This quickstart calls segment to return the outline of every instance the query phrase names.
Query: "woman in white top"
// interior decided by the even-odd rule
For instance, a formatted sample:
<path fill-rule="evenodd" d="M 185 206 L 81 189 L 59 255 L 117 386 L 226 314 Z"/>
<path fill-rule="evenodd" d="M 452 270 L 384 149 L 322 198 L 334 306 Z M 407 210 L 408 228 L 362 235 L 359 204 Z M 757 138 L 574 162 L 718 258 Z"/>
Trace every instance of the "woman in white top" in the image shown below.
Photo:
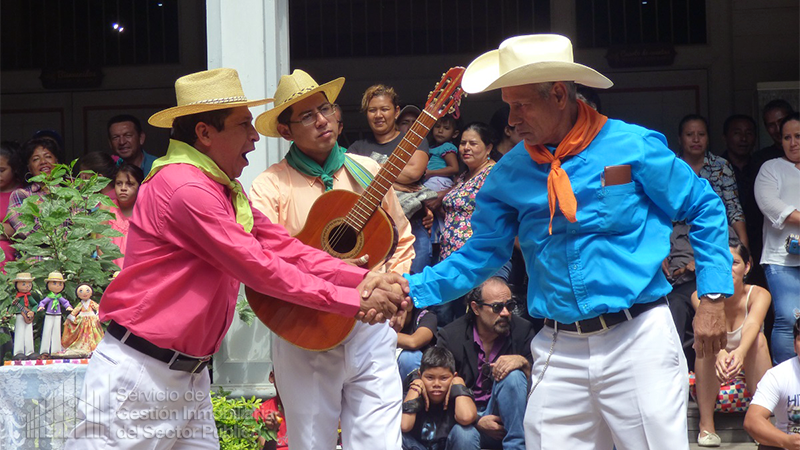
<path fill-rule="evenodd" d="M 697 400 L 700 417 L 698 444 L 703 447 L 720 446 L 720 437 L 715 433 L 714 416 L 715 405 L 720 385 L 734 378 L 744 369 L 746 380 L 747 390 L 751 393 L 755 392 L 757 384 L 771 365 L 766 339 L 762 331 L 765 316 L 770 305 L 771 297 L 768 291 L 756 285 L 745 284 L 744 278 L 751 268 L 749 251 L 739 241 L 732 241 L 730 248 L 733 257 L 732 274 L 734 286 L 734 294 L 723 301 L 726 316 L 727 346 L 716 355 L 707 355 L 703 358 L 697 356 L 695 361 Z M 692 296 L 692 303 L 695 309 L 700 305 L 696 291 Z"/>
<path fill-rule="evenodd" d="M 757 203 L 764 216 L 763 233 L 763 250 L 761 260 L 774 301 L 775 320 L 771 340 L 773 358 L 776 365 L 793 357 L 792 327 L 797 317 L 800 317 L 800 255 L 787 250 L 786 243 L 789 235 L 800 235 L 800 163 L 800 115 L 794 113 L 784 118 L 781 128 L 781 134 L 784 156 L 767 161 L 762 166 L 756 178 L 754 189 Z"/>

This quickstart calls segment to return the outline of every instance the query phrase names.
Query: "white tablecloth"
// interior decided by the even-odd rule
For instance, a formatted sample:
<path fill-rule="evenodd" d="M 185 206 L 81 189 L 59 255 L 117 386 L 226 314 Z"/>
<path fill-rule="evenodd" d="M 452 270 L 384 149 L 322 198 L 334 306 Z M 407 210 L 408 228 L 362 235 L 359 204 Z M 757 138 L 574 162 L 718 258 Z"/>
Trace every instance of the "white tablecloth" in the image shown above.
<path fill-rule="evenodd" d="M 80 395 L 87 364 L 51 364 L 35 366 L 0 366 L 0 449 L 61 449 L 67 437 L 76 424 L 77 399 Z"/>

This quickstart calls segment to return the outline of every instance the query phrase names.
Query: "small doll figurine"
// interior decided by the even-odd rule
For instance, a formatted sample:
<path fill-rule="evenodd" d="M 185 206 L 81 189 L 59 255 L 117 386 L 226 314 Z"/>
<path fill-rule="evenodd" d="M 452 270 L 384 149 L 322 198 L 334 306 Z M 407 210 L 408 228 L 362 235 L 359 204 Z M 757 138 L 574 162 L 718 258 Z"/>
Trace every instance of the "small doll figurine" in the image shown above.
<path fill-rule="evenodd" d="M 35 352 L 33 340 L 33 325 L 34 311 L 37 306 L 37 302 L 32 297 L 31 291 L 33 286 L 33 278 L 30 273 L 19 273 L 13 280 L 17 293 L 15 298 L 12 303 L 12 306 L 17 308 L 14 334 L 13 355 L 13 359 L 17 360 L 22 359 L 36 359 L 38 356 Z"/>
<path fill-rule="evenodd" d="M 70 357 L 77 356 L 87 357 L 92 353 L 104 335 L 102 327 L 97 313 L 99 305 L 91 299 L 94 290 L 88 283 L 80 283 L 76 289 L 76 295 L 80 301 L 69 316 L 64 326 L 62 345 L 66 350 L 60 355 Z"/>
<path fill-rule="evenodd" d="M 61 352 L 61 321 L 62 307 L 69 313 L 73 310 L 70 304 L 64 297 L 60 295 L 64 288 L 64 280 L 63 275 L 59 272 L 51 272 L 45 282 L 49 293 L 39 304 L 38 311 L 45 310 L 45 318 L 42 330 L 42 338 L 40 348 L 40 356 L 45 357 Z"/>

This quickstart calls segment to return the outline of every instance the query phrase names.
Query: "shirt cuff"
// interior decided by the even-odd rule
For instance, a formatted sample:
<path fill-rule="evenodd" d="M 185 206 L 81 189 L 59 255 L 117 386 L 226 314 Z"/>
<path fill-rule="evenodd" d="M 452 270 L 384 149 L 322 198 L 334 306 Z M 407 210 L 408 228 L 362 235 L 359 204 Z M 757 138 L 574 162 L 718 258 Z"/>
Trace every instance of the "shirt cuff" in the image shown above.
<path fill-rule="evenodd" d="M 336 293 L 335 302 L 331 304 L 328 309 L 330 312 L 348 317 L 354 317 L 359 311 L 361 303 L 360 302 L 360 293 L 353 287 L 345 287 L 335 286 Z"/>
<path fill-rule="evenodd" d="M 435 291 L 431 287 L 435 283 L 424 283 L 423 274 L 409 275 L 411 274 L 406 274 L 402 275 L 409 281 L 410 292 L 410 296 L 412 299 L 415 307 L 420 309 L 441 303 L 441 300 Z"/>
<path fill-rule="evenodd" d="M 725 295 L 727 297 L 733 295 L 734 289 L 730 269 L 724 269 L 712 267 L 700 269 L 697 273 L 697 293 L 699 298 L 707 294 L 713 294 L 717 293 Z"/>
<path fill-rule="evenodd" d="M 363 268 L 346 264 L 337 271 L 334 284 L 341 286 L 351 287 L 353 288 L 357 287 L 366 276 L 369 271 Z"/>

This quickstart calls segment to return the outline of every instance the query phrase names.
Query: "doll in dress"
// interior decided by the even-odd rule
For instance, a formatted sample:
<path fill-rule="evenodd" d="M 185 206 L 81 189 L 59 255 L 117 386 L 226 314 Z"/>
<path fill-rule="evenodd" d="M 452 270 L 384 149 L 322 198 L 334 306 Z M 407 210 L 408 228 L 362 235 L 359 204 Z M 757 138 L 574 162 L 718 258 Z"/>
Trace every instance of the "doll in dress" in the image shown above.
<path fill-rule="evenodd" d="M 37 311 L 45 310 L 45 317 L 42 329 L 42 336 L 40 348 L 40 355 L 45 357 L 62 352 L 62 347 L 61 331 L 62 323 L 62 308 L 69 312 L 73 311 L 72 305 L 60 294 L 64 288 L 64 280 L 63 275 L 59 272 L 51 272 L 45 282 L 49 292 L 45 298 L 39 304 Z"/>
<path fill-rule="evenodd" d="M 80 301 L 69 316 L 65 323 L 62 338 L 62 345 L 65 349 L 61 356 L 71 357 L 88 356 L 92 353 L 104 335 L 98 314 L 99 305 L 91 299 L 94 290 L 88 283 L 80 283 L 76 289 L 76 295 Z"/>
<path fill-rule="evenodd" d="M 34 312 L 37 306 L 37 302 L 34 299 L 31 292 L 33 285 L 33 278 L 30 273 L 20 273 L 11 281 L 14 283 L 17 293 L 11 305 L 16 311 L 16 317 L 14 333 L 13 352 L 13 359 L 34 359 L 39 356 L 35 352 L 33 334 L 33 324 Z"/>

